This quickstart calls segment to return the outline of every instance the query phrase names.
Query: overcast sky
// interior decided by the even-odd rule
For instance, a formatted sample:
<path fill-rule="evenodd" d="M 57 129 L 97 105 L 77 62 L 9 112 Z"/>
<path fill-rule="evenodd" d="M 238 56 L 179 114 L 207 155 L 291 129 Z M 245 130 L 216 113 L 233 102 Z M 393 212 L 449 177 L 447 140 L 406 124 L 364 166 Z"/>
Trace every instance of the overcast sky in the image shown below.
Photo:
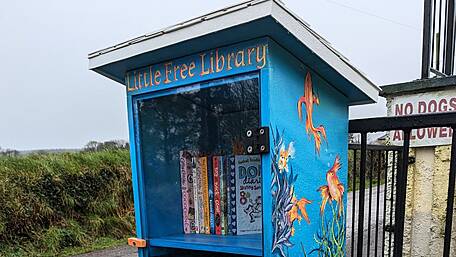
<path fill-rule="evenodd" d="M 119 84 L 88 70 L 87 54 L 94 51 L 134 37 L 238 2 L 234 0 L 144 1 L 93 0 L 61 1 L 42 0 L 38 1 L 3 1 L 0 10 L 0 147 L 20 150 L 54 148 L 79 148 L 90 140 L 128 139 L 125 89 Z M 312 0 L 285 0 L 286 5 L 310 24 L 314 29 L 328 40 L 356 66 L 362 70 L 373 82 L 380 85 L 417 79 L 420 72 L 422 1 L 410 0 Z M 385 115 L 385 102 L 381 101 L 376 105 L 351 108 L 351 118 Z"/>

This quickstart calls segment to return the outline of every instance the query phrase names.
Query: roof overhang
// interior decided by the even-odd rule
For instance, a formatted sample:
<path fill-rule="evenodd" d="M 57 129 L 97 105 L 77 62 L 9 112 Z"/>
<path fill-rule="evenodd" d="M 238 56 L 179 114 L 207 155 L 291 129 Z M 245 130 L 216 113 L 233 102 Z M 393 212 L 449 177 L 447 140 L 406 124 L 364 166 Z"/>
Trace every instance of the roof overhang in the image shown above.
<path fill-rule="evenodd" d="M 309 25 L 288 9 L 279 0 L 251 0 L 222 9 L 164 29 L 156 32 L 147 34 L 111 47 L 89 54 L 89 68 L 124 85 L 124 76 L 127 71 L 148 65 L 222 46 L 265 36 L 269 37 L 291 52 L 305 64 L 311 67 L 347 96 L 351 105 L 376 102 L 380 89 L 338 52 L 323 38 L 311 29 Z"/>
<path fill-rule="evenodd" d="M 446 77 L 438 77 L 423 79 L 387 85 L 382 86 L 381 89 L 382 89 L 381 96 L 386 97 L 402 95 L 413 94 L 443 90 L 456 87 L 456 76 L 448 76 Z"/>

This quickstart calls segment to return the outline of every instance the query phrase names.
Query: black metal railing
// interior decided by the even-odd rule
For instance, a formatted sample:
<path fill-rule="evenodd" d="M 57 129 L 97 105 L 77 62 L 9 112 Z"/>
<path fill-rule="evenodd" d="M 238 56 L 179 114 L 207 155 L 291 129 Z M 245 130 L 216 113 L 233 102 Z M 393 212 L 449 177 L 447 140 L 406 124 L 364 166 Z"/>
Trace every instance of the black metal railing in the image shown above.
<path fill-rule="evenodd" d="M 349 188 L 350 190 L 348 199 L 349 211 L 347 218 L 347 256 L 360 256 L 355 254 L 358 250 L 362 252 L 362 256 L 386 256 L 391 256 L 393 224 L 393 214 L 392 209 L 388 207 L 394 202 L 394 194 L 395 176 L 397 173 L 397 159 L 403 148 L 399 146 L 371 145 L 366 145 L 366 154 L 362 155 L 361 145 L 357 144 L 349 144 Z M 361 172 L 363 166 L 367 167 L 365 172 Z M 358 231 L 362 231 L 362 237 L 358 236 Z M 365 164 L 360 162 L 365 158 Z M 356 247 L 360 245 L 363 247 Z"/>
<path fill-rule="evenodd" d="M 349 209 L 352 212 L 347 214 L 347 255 L 354 257 L 368 256 L 392 256 L 397 257 L 402 256 L 403 252 L 405 211 L 408 165 L 413 160 L 409 158 L 410 138 L 411 130 L 416 129 L 434 127 L 447 127 L 456 128 L 456 112 L 406 116 L 374 118 L 354 120 L 349 121 L 349 133 L 361 133 L 361 143 L 357 145 L 349 145 L 349 166 L 350 192 L 348 198 Z M 443 257 L 450 257 L 451 234 L 456 174 L 456 143 L 455 136 L 452 142 L 447 205 L 446 212 Z M 401 130 L 404 136 L 403 146 L 389 146 L 367 145 L 367 133 L 390 131 Z"/>
<path fill-rule="evenodd" d="M 453 75 L 454 70 L 455 38 L 456 35 L 455 30 L 456 15 L 455 17 L 455 0 L 424 0 L 423 38 L 422 57 L 422 79 L 429 78 L 431 72 L 438 76 L 442 76 Z"/>

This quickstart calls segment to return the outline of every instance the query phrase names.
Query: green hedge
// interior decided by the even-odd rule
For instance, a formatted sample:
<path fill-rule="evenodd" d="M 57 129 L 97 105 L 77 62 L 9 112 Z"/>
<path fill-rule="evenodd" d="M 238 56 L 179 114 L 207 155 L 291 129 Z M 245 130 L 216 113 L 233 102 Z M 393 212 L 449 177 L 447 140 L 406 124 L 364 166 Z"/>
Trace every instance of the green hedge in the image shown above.
<path fill-rule="evenodd" d="M 44 154 L 15 157 L 0 157 L 0 257 L 12 252 L 18 254 L 14 256 L 43 256 L 53 256 L 58 254 L 68 247 L 81 247 L 90 245 L 99 238 L 124 238 L 133 233 L 134 215 L 132 192 L 129 154 L 127 150 L 112 150 L 108 151 L 52 154 Z"/>

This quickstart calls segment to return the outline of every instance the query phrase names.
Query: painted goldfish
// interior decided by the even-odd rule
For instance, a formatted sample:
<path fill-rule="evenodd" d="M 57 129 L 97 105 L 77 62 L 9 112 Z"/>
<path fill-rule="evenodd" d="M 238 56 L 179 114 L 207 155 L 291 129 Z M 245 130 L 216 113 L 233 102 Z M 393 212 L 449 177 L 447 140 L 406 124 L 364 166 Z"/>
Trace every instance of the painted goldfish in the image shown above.
<path fill-rule="evenodd" d="M 340 217 L 343 211 L 343 200 L 344 188 L 343 184 L 339 180 L 337 175 L 337 171 L 341 168 L 340 157 L 336 156 L 333 166 L 329 169 L 326 175 L 327 185 L 322 186 L 317 190 L 321 192 L 322 202 L 320 207 L 321 215 L 323 215 L 328 200 L 332 202 L 334 200 L 338 203 L 338 217 Z"/>
<path fill-rule="evenodd" d="M 293 158 L 295 150 L 294 151 L 294 146 L 293 142 L 290 142 L 287 149 L 286 150 L 284 145 L 282 145 L 280 151 L 280 155 L 278 163 L 279 170 L 281 173 L 284 169 L 287 173 L 288 171 L 288 160 L 291 158 Z"/>
<path fill-rule="evenodd" d="M 291 209 L 288 213 L 290 221 L 292 224 L 297 219 L 299 224 L 303 218 L 308 224 L 310 224 L 310 220 L 307 213 L 306 209 L 306 205 L 311 203 L 313 202 L 305 198 L 301 198 L 299 201 L 297 198 L 294 194 L 294 188 L 292 188 L 290 194 L 293 195 L 292 199 L 291 201 L 293 205 Z M 292 235 L 294 235 L 294 228 L 292 228 Z"/>
<path fill-rule="evenodd" d="M 327 140 L 325 128 L 321 125 L 316 128 L 314 126 L 312 118 L 313 108 L 313 104 L 319 105 L 319 98 L 313 92 L 311 77 L 310 73 L 308 72 L 305 79 L 304 90 L 304 95 L 298 99 L 297 105 L 299 120 L 302 121 L 302 104 L 305 104 L 306 114 L 306 133 L 313 135 L 315 142 L 315 148 L 317 153 L 320 154 L 320 146 L 322 141 L 322 137 L 326 142 Z"/>

